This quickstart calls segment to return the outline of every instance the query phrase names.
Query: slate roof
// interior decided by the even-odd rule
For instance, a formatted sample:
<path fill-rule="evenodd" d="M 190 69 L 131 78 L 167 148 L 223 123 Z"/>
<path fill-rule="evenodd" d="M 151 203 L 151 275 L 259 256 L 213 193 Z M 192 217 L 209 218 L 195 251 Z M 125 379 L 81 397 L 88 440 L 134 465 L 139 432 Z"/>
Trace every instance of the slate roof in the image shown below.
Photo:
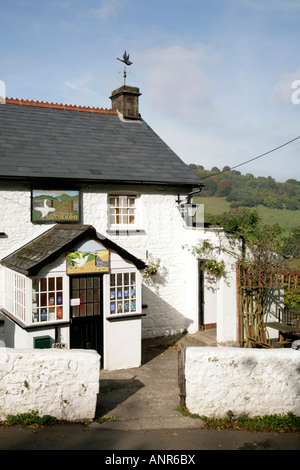
<path fill-rule="evenodd" d="M 118 253 L 124 259 L 134 264 L 139 269 L 145 269 L 145 263 L 133 255 L 102 235 L 97 235 L 95 228 L 90 225 L 67 224 L 63 225 L 58 224 L 53 227 L 1 260 L 1 264 L 6 267 L 25 275 L 30 276 L 36 275 L 44 266 L 52 262 L 65 252 L 75 247 L 75 245 L 86 239 L 92 239 L 97 240 L 108 249 Z"/>
<path fill-rule="evenodd" d="M 27 181 L 60 180 L 74 182 L 103 182 L 164 184 L 194 187 L 201 185 L 201 181 L 192 171 L 157 135 L 144 120 L 121 120 L 116 110 L 109 110 L 52 104 L 40 102 L 32 102 L 7 99 L 5 104 L 0 104 L 0 179 L 18 179 Z"/>

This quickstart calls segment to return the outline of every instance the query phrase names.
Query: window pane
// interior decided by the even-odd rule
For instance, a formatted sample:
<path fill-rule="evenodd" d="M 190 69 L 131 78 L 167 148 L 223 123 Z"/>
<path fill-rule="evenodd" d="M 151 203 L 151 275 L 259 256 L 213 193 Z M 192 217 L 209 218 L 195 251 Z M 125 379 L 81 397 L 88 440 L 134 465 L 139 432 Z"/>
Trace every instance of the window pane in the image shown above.
<path fill-rule="evenodd" d="M 57 299 L 56 301 L 57 305 L 62 305 L 63 303 L 63 292 L 57 292 Z"/>
<path fill-rule="evenodd" d="M 89 316 L 93 316 L 93 303 L 87 303 L 86 306 L 86 315 Z"/>
<path fill-rule="evenodd" d="M 72 317 L 79 317 L 79 306 L 73 306 L 71 307 L 72 311 Z"/>
<path fill-rule="evenodd" d="M 62 307 L 57 307 L 56 314 L 57 312 L 57 320 L 59 320 L 63 319 L 63 311 Z"/>
<path fill-rule="evenodd" d="M 100 303 L 94 303 L 94 315 L 100 315 L 101 311 L 100 313 Z"/>
<path fill-rule="evenodd" d="M 48 320 L 51 321 L 55 321 L 56 319 L 55 312 L 55 308 L 49 308 L 49 316 Z"/>
<path fill-rule="evenodd" d="M 77 278 L 73 278 L 72 276 L 71 280 L 72 284 L 72 289 L 79 289 L 79 279 Z M 57 289 L 60 290 L 61 288 L 60 289 L 57 285 Z M 57 278 L 57 282 L 58 280 L 59 279 L 63 279 L 61 278 Z"/>
<path fill-rule="evenodd" d="M 129 206 L 135 206 L 135 198 L 129 198 L 128 203 Z"/>
<path fill-rule="evenodd" d="M 58 290 L 62 290 L 63 288 L 63 278 L 61 277 L 57 277 L 56 280 L 56 289 Z"/>
<path fill-rule="evenodd" d="M 111 289 L 110 294 L 110 298 L 111 300 L 115 300 L 115 290 L 113 289 Z"/>
<path fill-rule="evenodd" d="M 118 286 L 117 293 L 117 299 L 122 299 L 123 295 L 123 293 L 122 288 L 119 288 Z"/>
<path fill-rule="evenodd" d="M 110 309 L 110 313 L 112 314 L 116 313 L 116 307 L 115 302 L 111 302 Z"/>
<path fill-rule="evenodd" d="M 117 305 L 117 312 L 119 313 L 123 313 L 123 307 L 122 302 L 118 302 Z"/>
<path fill-rule="evenodd" d="M 42 293 L 40 297 L 41 299 L 41 306 L 47 306 L 47 295 L 46 293 Z"/>
<path fill-rule="evenodd" d="M 82 303 L 86 303 L 86 291 L 84 290 L 80 290 L 80 302 Z"/>
<path fill-rule="evenodd" d="M 86 301 L 88 302 L 92 302 L 93 300 L 93 289 L 87 289 L 86 296 Z"/>
<path fill-rule="evenodd" d="M 84 303 L 82 304 L 80 304 L 80 317 L 82 317 L 86 316 L 86 304 Z"/>
<path fill-rule="evenodd" d="M 40 321 L 47 321 L 47 310 L 46 308 L 42 308 L 41 311 Z"/>
<path fill-rule="evenodd" d="M 41 280 L 40 278 L 40 290 L 44 292 L 47 291 L 47 280 L 46 278 L 42 278 Z"/>
<path fill-rule="evenodd" d="M 100 290 L 98 289 L 94 289 L 93 294 L 93 298 L 94 302 L 99 302 L 100 300 Z"/>
<path fill-rule="evenodd" d="M 49 292 L 48 295 L 48 302 L 50 306 L 53 305 L 55 305 L 55 293 L 53 292 Z"/>
<path fill-rule="evenodd" d="M 48 287 L 49 291 L 54 291 L 55 289 L 55 278 L 49 278 L 48 281 Z"/>

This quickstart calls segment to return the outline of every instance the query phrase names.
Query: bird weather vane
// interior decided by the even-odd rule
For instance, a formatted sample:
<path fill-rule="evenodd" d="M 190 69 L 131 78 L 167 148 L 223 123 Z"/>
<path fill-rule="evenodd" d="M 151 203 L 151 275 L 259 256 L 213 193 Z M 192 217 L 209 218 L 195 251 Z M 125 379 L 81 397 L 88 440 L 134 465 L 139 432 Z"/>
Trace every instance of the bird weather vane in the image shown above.
<path fill-rule="evenodd" d="M 126 49 L 123 55 L 123 59 L 117 58 L 117 59 L 125 64 L 124 67 L 123 75 L 124 79 L 124 87 L 126 83 L 126 79 L 127 73 L 126 66 L 128 66 L 132 65 L 133 61 L 132 63 L 129 59 L 129 54 L 127 54 Z"/>

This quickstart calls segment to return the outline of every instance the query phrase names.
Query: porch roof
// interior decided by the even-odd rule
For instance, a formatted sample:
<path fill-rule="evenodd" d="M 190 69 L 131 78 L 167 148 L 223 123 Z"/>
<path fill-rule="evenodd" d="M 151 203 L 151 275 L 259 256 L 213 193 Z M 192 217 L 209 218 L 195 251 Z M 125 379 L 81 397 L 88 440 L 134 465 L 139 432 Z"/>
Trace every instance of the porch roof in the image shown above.
<path fill-rule="evenodd" d="M 87 239 L 93 239 L 98 241 L 108 249 L 113 251 L 120 255 L 123 259 L 134 264 L 139 269 L 145 269 L 145 263 L 115 243 L 104 236 L 97 233 L 94 227 L 90 225 L 58 224 L 53 227 L 1 260 L 1 265 L 25 275 L 30 276 L 36 275 L 43 267 L 52 262 L 65 252 L 73 248 L 75 244 L 79 243 Z"/>

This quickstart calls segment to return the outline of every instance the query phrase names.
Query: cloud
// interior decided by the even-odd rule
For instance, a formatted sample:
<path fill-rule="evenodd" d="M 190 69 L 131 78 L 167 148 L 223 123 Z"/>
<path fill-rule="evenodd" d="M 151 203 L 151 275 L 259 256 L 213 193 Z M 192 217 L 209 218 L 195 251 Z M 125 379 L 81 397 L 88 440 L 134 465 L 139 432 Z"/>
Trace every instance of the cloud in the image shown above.
<path fill-rule="evenodd" d="M 87 85 L 91 84 L 95 81 L 95 77 L 91 75 L 88 75 L 74 82 L 66 81 L 64 83 L 67 87 L 73 90 L 82 94 L 88 95 L 95 94 L 95 91 L 91 88 L 87 87 Z"/>
<path fill-rule="evenodd" d="M 123 8 L 125 3 L 124 0 L 102 0 L 97 8 L 93 8 L 89 11 L 98 17 L 102 20 L 106 20 L 113 16 L 115 16 L 119 14 L 121 9 Z"/>
<path fill-rule="evenodd" d="M 156 109 L 157 114 L 161 114 L 176 117 L 183 117 L 188 121 L 201 121 L 209 119 L 209 109 L 213 102 L 214 86 L 213 72 L 210 72 L 219 61 L 218 54 L 206 46 L 201 43 L 193 46 L 175 45 L 164 48 L 156 48 L 149 50 L 133 53 L 136 59 L 138 72 L 136 73 L 142 76 L 145 88 L 145 93 L 150 102 L 152 107 Z"/>

